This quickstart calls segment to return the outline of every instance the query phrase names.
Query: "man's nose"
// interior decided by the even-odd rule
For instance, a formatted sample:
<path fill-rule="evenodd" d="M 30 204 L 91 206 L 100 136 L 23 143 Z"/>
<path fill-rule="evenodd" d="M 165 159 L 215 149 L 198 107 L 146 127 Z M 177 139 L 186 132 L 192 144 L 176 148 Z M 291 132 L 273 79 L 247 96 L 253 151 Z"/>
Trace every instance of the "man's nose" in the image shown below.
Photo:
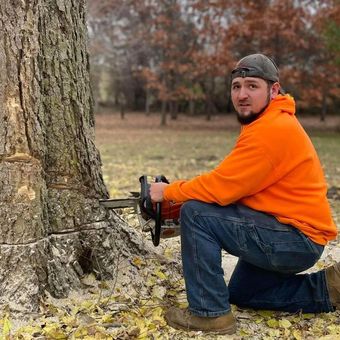
<path fill-rule="evenodd" d="M 248 97 L 248 93 L 245 87 L 243 86 L 241 86 L 238 94 L 239 99 L 244 99 Z"/>

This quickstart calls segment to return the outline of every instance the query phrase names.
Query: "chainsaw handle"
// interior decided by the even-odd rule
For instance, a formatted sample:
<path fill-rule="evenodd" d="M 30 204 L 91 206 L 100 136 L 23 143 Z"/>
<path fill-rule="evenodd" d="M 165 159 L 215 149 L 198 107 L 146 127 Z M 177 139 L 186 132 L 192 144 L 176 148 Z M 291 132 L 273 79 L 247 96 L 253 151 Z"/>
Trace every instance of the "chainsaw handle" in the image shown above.
<path fill-rule="evenodd" d="M 140 205 L 141 212 L 150 217 L 155 218 L 155 215 L 152 204 L 149 191 L 150 189 L 150 185 L 148 182 L 147 177 L 148 176 L 144 175 L 139 178 L 139 179 L 141 186 Z"/>
<path fill-rule="evenodd" d="M 144 175 L 139 178 L 141 185 L 141 195 L 140 206 L 141 212 L 155 220 L 155 226 L 154 233 L 152 229 L 151 232 L 152 239 L 154 246 L 158 246 L 160 241 L 161 228 L 162 222 L 162 204 L 159 202 L 156 203 L 156 209 L 154 209 L 153 204 L 150 197 L 150 185 L 147 180 L 147 176 Z M 160 175 L 155 177 L 155 182 L 162 182 L 169 183 L 165 176 Z"/>
<path fill-rule="evenodd" d="M 152 239 L 154 246 L 158 246 L 160 241 L 161 228 L 162 220 L 162 204 L 161 202 L 157 202 L 156 204 L 155 223 L 155 230 L 154 235 L 151 231 L 152 237 Z M 167 179 L 162 175 L 155 177 L 155 182 L 167 182 Z"/>

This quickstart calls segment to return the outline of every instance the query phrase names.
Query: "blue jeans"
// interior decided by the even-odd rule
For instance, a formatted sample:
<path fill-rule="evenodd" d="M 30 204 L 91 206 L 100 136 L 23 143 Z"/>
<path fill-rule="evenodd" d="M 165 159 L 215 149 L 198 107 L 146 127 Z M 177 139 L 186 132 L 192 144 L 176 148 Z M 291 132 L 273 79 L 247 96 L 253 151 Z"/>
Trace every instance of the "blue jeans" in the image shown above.
<path fill-rule="evenodd" d="M 230 303 L 242 307 L 293 312 L 301 311 L 307 313 L 329 312 L 334 310 L 329 300 L 324 271 L 308 274 L 295 274 L 313 266 L 322 254 L 324 247 L 313 242 L 297 229 L 289 225 L 280 223 L 272 216 L 241 205 L 222 206 L 195 201 L 188 201 L 181 208 L 181 239 L 182 257 L 184 276 L 190 311 L 195 315 L 212 317 L 224 314 L 230 311 Z M 221 256 L 222 249 L 239 258 L 238 263 L 231 277 L 228 287 L 225 282 Z"/>

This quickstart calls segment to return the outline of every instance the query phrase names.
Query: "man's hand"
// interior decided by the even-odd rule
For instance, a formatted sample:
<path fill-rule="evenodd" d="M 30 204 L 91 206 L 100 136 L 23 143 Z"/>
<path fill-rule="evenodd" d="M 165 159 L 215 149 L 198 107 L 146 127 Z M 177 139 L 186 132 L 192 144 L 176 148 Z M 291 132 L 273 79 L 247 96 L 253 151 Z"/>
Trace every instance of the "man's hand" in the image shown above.
<path fill-rule="evenodd" d="M 156 182 L 158 183 L 151 183 L 150 186 L 150 196 L 152 201 L 155 202 L 162 202 L 164 198 L 163 195 L 165 189 L 169 184 L 161 182 Z"/>

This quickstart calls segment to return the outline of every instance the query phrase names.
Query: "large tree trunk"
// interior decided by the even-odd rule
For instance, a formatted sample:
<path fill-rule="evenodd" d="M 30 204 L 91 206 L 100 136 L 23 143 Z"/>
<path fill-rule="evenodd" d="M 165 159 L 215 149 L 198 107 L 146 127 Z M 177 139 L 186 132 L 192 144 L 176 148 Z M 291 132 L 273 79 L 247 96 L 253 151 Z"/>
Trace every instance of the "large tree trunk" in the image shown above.
<path fill-rule="evenodd" d="M 99 206 L 98 199 L 109 195 L 102 179 L 100 157 L 94 143 L 94 121 L 89 84 L 89 66 L 86 42 L 85 0 L 0 0 L 0 146 L 1 150 L 0 167 L 0 188 L 1 192 L 0 211 L 0 304 L 8 304 L 14 310 L 37 310 L 41 296 L 46 289 L 57 297 L 66 296 L 71 289 L 77 286 L 83 273 L 94 271 L 99 277 L 111 277 L 115 275 L 116 262 L 119 255 L 127 256 L 138 249 L 138 240 L 130 240 L 136 236 L 116 215 L 107 212 Z"/>

